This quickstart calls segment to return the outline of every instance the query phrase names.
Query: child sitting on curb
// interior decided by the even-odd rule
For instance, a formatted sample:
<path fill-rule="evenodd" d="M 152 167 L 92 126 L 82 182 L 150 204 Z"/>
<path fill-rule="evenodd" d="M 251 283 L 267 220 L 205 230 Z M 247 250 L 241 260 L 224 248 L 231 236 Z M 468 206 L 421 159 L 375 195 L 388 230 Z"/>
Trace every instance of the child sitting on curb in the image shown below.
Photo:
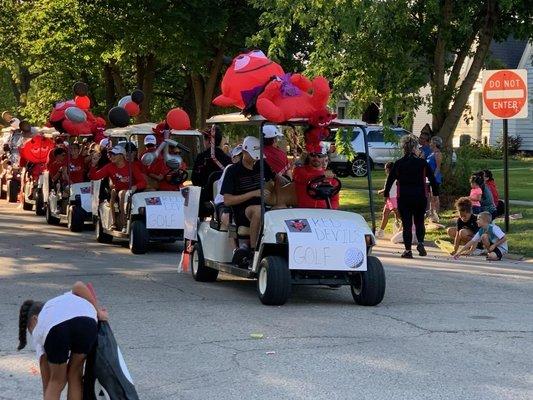
<path fill-rule="evenodd" d="M 463 254 L 467 255 L 472 253 L 475 249 L 480 240 L 487 253 L 487 259 L 492 261 L 501 260 L 504 254 L 508 253 L 508 247 L 506 235 L 498 226 L 492 223 L 492 216 L 490 212 L 481 212 L 478 216 L 477 222 L 479 229 L 477 233 L 473 237 L 461 250 L 457 252 L 454 258 L 457 259 Z"/>
<path fill-rule="evenodd" d="M 468 243 L 474 236 L 478 232 L 479 228 L 477 224 L 477 215 L 472 213 L 472 201 L 467 197 L 461 197 L 456 201 L 455 206 L 459 214 L 459 216 L 456 221 L 456 226 L 448 228 L 447 232 L 449 236 L 454 242 L 454 249 L 452 254 L 456 254 L 460 246 Z"/>

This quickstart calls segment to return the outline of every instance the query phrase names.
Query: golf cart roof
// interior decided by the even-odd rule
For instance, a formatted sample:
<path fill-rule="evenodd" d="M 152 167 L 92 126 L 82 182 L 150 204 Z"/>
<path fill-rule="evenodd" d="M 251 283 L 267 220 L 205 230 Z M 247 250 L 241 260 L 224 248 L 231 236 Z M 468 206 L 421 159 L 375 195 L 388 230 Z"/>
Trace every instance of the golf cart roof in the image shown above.
<path fill-rule="evenodd" d="M 114 128 L 106 130 L 105 135 L 109 137 L 122 137 L 134 135 L 149 135 L 154 134 L 152 128 L 155 128 L 157 124 L 148 122 L 146 123 L 131 125 L 121 128 Z M 201 136 L 201 132 L 197 130 L 171 130 L 171 134 L 175 135 L 188 136 Z"/>
<path fill-rule="evenodd" d="M 260 125 L 265 122 L 269 122 L 264 117 L 257 115 L 247 117 L 240 113 L 230 113 L 228 114 L 223 114 L 214 116 L 205 121 L 209 124 L 220 124 L 229 123 L 247 125 Z M 330 128 L 339 127 L 344 127 L 367 126 L 367 123 L 361 120 L 351 119 L 334 119 L 329 126 Z M 304 118 L 296 118 L 288 121 L 289 124 L 294 125 L 308 125 L 308 119 Z"/>

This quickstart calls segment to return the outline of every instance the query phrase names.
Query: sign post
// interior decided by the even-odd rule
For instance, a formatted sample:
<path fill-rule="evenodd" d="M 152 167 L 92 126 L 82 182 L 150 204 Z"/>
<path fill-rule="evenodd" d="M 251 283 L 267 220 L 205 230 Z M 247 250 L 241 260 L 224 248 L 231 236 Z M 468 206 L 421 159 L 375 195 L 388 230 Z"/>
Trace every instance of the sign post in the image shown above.
<path fill-rule="evenodd" d="M 483 76 L 483 118 L 493 120 L 498 119 L 502 119 L 503 127 L 503 138 L 502 138 L 504 170 L 504 191 L 505 213 L 505 230 L 509 233 L 509 187 L 508 164 L 508 119 L 514 119 L 527 118 L 528 109 L 527 104 L 528 93 L 527 92 L 527 70 L 522 69 L 518 70 L 492 70 L 484 71 Z"/>

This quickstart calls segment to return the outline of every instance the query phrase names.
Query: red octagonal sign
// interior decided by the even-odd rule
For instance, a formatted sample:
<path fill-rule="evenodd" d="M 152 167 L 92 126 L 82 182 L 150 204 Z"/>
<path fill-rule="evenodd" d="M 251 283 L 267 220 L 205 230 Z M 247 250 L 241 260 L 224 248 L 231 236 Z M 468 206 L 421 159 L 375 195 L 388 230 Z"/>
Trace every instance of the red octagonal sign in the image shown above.
<path fill-rule="evenodd" d="M 487 119 L 502 119 L 527 118 L 527 70 L 494 70 L 492 71 L 485 71 L 483 75 L 483 117 Z"/>

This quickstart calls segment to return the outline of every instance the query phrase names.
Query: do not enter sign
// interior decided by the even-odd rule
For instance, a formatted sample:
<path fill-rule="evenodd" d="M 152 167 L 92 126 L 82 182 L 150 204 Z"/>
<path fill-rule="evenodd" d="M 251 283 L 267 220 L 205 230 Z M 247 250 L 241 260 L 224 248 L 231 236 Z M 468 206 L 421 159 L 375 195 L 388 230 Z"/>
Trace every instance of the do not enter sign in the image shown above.
<path fill-rule="evenodd" d="M 527 100 L 528 96 L 527 89 L 527 70 L 522 69 L 520 70 L 491 70 L 483 72 L 483 117 L 487 119 L 504 119 L 527 118 Z"/>

